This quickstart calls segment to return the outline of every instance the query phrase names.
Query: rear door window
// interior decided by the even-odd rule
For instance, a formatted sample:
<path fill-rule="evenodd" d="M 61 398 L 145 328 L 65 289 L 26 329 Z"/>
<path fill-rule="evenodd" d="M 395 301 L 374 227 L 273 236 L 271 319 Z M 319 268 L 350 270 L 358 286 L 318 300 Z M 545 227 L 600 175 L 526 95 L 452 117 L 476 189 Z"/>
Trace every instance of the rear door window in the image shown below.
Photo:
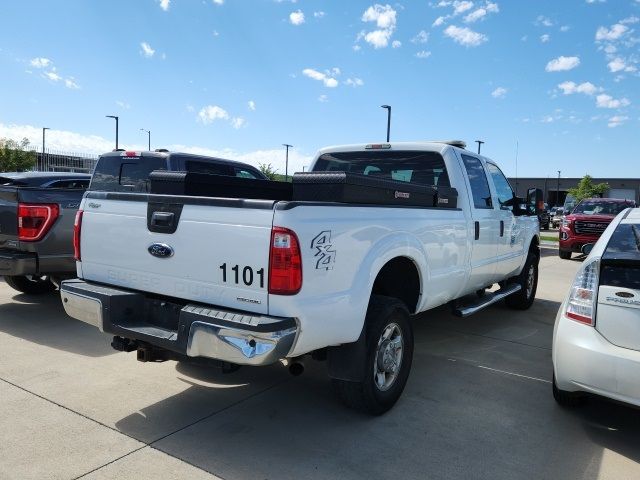
<path fill-rule="evenodd" d="M 195 173 L 209 174 L 218 175 L 233 176 L 234 173 L 229 165 L 222 163 L 209 162 L 192 160 L 187 160 L 185 163 L 185 167 L 188 172 Z"/>

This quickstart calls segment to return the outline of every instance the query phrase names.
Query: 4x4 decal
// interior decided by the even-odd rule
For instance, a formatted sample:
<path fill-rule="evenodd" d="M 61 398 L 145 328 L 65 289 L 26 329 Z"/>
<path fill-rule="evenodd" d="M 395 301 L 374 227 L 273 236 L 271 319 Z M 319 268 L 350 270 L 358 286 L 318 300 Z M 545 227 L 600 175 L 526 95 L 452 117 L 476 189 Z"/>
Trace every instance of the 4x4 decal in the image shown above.
<path fill-rule="evenodd" d="M 323 269 L 329 270 L 333 269 L 336 254 L 335 250 L 332 250 L 331 237 L 331 230 L 323 231 L 314 238 L 311 243 L 311 248 L 317 252 L 313 255 L 318 258 L 316 265 L 316 269 Z"/>

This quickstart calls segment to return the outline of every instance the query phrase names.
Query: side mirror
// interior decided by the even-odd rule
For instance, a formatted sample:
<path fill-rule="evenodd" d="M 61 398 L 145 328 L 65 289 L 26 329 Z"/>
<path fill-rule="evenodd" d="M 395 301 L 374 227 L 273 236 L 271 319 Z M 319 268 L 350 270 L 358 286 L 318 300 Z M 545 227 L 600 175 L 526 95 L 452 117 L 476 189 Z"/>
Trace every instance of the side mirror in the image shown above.
<path fill-rule="evenodd" d="M 528 214 L 532 216 L 541 214 L 544 210 L 544 206 L 543 193 L 541 189 L 531 188 L 527 191 L 526 205 L 527 205 Z"/>

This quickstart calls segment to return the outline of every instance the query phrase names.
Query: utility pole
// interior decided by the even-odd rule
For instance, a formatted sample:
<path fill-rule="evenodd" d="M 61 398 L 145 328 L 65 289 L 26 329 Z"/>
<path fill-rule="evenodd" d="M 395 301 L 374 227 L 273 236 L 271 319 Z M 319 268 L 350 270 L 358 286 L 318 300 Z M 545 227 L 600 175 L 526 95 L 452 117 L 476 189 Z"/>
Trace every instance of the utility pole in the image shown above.
<path fill-rule="evenodd" d="M 560 200 L 560 178 L 561 172 L 562 171 L 558 170 L 557 185 L 557 191 L 556 202 L 556 206 L 559 206 Z"/>
<path fill-rule="evenodd" d="M 391 106 L 389 105 L 382 105 L 381 108 L 387 109 L 387 129 L 386 142 L 390 142 L 390 133 L 391 113 Z"/>
<path fill-rule="evenodd" d="M 485 142 L 481 140 L 477 140 L 475 141 L 478 145 L 478 152 L 476 153 L 480 154 L 481 150 L 481 145 L 485 143 Z"/>
<path fill-rule="evenodd" d="M 41 162 L 41 166 L 44 167 L 45 151 L 45 131 L 51 129 L 48 127 L 43 127 L 42 130 L 42 149 Z"/>
<path fill-rule="evenodd" d="M 116 151 L 119 147 L 118 144 L 118 139 L 119 121 L 119 117 L 117 116 L 109 115 L 104 116 L 107 118 L 111 118 L 115 119 L 116 130 L 115 143 L 115 147 Z"/>
<path fill-rule="evenodd" d="M 151 142 L 150 140 L 151 136 L 151 132 L 152 131 L 142 128 L 139 130 L 146 132 L 148 135 L 148 150 L 151 151 Z"/>
<path fill-rule="evenodd" d="M 285 172 L 285 181 L 288 181 L 288 156 L 289 148 L 291 148 L 294 146 L 287 144 L 281 144 L 286 147 Z"/>

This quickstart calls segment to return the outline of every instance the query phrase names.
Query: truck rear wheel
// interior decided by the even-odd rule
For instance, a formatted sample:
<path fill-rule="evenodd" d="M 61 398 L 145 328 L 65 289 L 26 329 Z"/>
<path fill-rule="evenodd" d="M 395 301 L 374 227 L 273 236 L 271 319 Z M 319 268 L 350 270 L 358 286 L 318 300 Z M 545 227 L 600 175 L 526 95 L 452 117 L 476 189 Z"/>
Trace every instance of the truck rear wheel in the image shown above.
<path fill-rule="evenodd" d="M 42 294 L 51 292 L 55 290 L 56 286 L 52 283 L 48 277 L 44 276 L 37 276 L 5 276 L 4 278 L 7 284 L 14 289 L 23 293 L 30 294 Z"/>
<path fill-rule="evenodd" d="M 530 251 L 522 271 L 518 276 L 513 279 L 512 283 L 518 283 L 522 287 L 519 291 L 511 295 L 506 298 L 506 303 L 509 308 L 520 310 L 527 310 L 533 303 L 537 289 L 538 277 L 538 270 L 539 258 L 535 253 Z"/>
<path fill-rule="evenodd" d="M 334 390 L 341 401 L 351 408 L 373 415 L 380 415 L 392 408 L 404 390 L 411 368 L 414 344 L 413 334 L 408 311 L 405 305 L 397 299 L 378 295 L 373 295 L 370 301 L 366 317 L 366 357 L 364 372 L 362 381 L 332 380 Z"/>

